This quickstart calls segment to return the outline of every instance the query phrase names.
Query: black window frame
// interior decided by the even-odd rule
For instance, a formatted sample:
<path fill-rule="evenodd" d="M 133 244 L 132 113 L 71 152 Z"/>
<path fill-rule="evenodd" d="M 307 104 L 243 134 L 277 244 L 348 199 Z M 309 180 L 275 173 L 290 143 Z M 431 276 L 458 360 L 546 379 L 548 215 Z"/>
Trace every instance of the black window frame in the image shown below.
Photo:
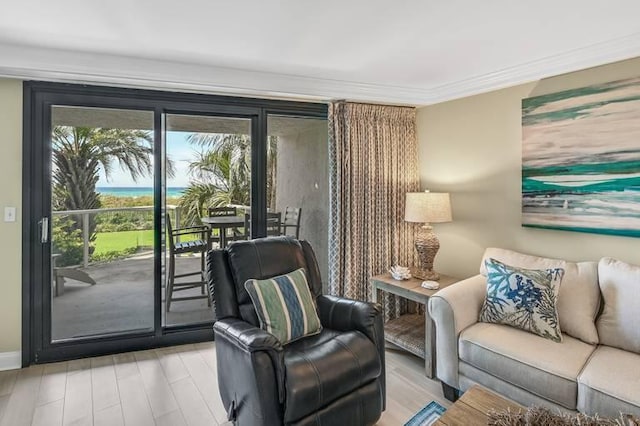
<path fill-rule="evenodd" d="M 45 191 L 41 182 L 36 182 L 35 167 L 45 165 L 40 144 L 47 139 L 52 105 L 66 105 L 131 109 L 154 111 L 154 196 L 155 200 L 154 213 L 155 230 L 154 249 L 159 251 L 161 244 L 162 187 L 162 156 L 163 118 L 168 114 L 210 115 L 248 118 L 252 119 L 251 180 L 251 237 L 266 236 L 267 119 L 269 115 L 280 115 L 327 119 L 328 107 L 326 103 L 307 102 L 227 96 L 79 84 L 35 81 L 24 81 L 23 86 L 23 122 L 22 283 L 22 365 L 106 354 L 212 340 L 213 332 L 210 323 L 163 327 L 161 323 L 161 288 L 154 284 L 154 330 L 146 333 L 120 333 L 115 336 L 101 336 L 83 341 L 58 343 L 41 352 L 45 324 L 42 296 L 35 291 L 49 278 L 41 263 L 43 248 L 39 241 L 36 212 L 41 212 L 50 200 L 45 200 Z M 161 272 L 161 263 L 157 258 L 154 265 L 154 283 Z M 36 306 L 40 307 L 39 315 Z"/>

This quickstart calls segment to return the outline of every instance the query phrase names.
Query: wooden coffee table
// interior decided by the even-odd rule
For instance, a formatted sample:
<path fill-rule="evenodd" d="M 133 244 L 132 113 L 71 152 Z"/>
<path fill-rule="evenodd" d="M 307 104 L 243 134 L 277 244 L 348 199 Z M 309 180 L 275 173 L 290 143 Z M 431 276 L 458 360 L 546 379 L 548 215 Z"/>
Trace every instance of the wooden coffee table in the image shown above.
<path fill-rule="evenodd" d="M 447 410 L 443 415 L 434 425 L 439 426 L 485 426 L 489 423 L 487 414 L 490 410 L 503 411 L 509 409 L 513 411 L 517 411 L 525 408 L 518 404 L 504 398 L 486 389 L 479 386 L 474 386 L 463 394 L 463 396 L 451 406 Z"/>

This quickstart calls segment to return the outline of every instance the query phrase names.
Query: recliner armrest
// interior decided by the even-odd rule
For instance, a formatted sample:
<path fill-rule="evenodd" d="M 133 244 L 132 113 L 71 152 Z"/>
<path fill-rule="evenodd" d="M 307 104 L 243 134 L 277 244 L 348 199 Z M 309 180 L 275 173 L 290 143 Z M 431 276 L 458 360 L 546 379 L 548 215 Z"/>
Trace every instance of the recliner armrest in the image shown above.
<path fill-rule="evenodd" d="M 234 344 L 240 349 L 246 352 L 265 351 L 282 351 L 283 348 L 280 342 L 271 334 L 240 319 L 223 319 L 214 323 L 214 332 L 224 337 L 230 342 Z"/>
<path fill-rule="evenodd" d="M 380 305 L 366 302 L 326 295 L 320 295 L 316 299 L 320 321 L 323 327 L 339 331 L 352 331 L 356 330 L 361 332 L 374 343 L 380 358 L 382 369 L 380 380 L 382 389 L 383 401 L 383 411 L 386 406 L 386 385 L 385 362 L 385 351 L 384 330 L 382 310 Z"/>
<path fill-rule="evenodd" d="M 349 299 L 326 295 L 321 295 L 316 298 L 318 307 L 320 320 L 323 326 L 334 330 L 343 331 L 347 331 L 356 330 L 360 331 L 375 343 L 380 338 L 375 327 L 377 321 L 382 321 L 382 312 L 380 306 L 376 304 Z"/>
<path fill-rule="evenodd" d="M 216 357 L 218 369 L 218 386 L 225 407 L 236 406 L 237 424 L 282 424 L 281 404 L 284 402 L 285 388 L 284 354 L 282 345 L 273 335 L 240 319 L 229 318 L 214 322 L 214 328 L 216 347 Z"/>
<path fill-rule="evenodd" d="M 460 332 L 478 321 L 480 311 L 486 295 L 486 278 L 480 274 L 458 282 L 439 291 L 430 298 L 428 304 L 429 314 L 434 322 L 436 331 L 436 376 L 443 382 L 459 390 L 458 363 L 458 339 Z"/>

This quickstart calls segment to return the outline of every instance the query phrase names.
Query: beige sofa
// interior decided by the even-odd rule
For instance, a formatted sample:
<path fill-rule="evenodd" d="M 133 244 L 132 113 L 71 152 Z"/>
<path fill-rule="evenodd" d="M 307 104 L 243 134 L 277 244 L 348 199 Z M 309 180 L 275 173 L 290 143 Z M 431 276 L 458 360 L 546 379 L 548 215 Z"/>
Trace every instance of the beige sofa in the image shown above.
<path fill-rule="evenodd" d="M 435 323 L 437 376 L 442 381 L 445 397 L 454 400 L 460 392 L 475 384 L 480 384 L 524 405 L 539 405 L 565 411 L 578 411 L 593 415 L 614 416 L 624 412 L 640 416 L 640 267 L 609 258 L 594 262 L 574 262 L 530 256 L 508 250 L 489 248 L 485 253 L 479 274 L 439 291 L 429 300 L 429 312 Z M 493 258 L 509 265 L 531 269 L 564 268 L 565 272 L 558 298 L 558 313 L 564 340 L 559 343 L 508 326 L 477 322 L 486 291 L 484 258 Z"/>

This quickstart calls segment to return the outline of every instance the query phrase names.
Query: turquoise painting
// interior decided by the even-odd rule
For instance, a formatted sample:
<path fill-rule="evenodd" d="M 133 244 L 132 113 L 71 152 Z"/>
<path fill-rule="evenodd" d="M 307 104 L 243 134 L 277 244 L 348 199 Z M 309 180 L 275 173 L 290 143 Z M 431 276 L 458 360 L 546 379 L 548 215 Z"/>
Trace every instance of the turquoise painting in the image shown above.
<path fill-rule="evenodd" d="M 522 226 L 640 237 L 640 77 L 523 99 L 522 106 Z"/>

